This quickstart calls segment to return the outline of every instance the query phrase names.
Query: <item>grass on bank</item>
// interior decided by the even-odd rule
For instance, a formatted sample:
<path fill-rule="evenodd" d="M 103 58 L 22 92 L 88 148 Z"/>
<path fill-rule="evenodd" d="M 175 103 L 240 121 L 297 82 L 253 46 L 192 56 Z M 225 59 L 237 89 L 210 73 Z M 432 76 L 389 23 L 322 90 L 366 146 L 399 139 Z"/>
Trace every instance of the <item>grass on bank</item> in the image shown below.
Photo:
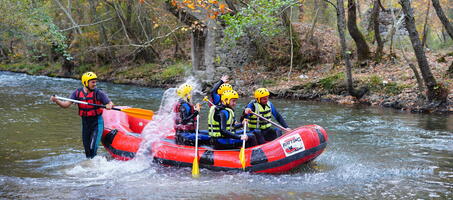
<path fill-rule="evenodd" d="M 95 72 L 100 78 L 110 80 L 116 83 L 131 83 L 139 79 L 143 80 L 143 84 L 155 85 L 171 83 L 180 80 L 185 76 L 186 72 L 190 70 L 190 61 L 173 61 L 166 65 L 161 65 L 154 63 L 149 63 L 141 65 L 133 66 L 117 67 L 105 65 L 104 66 L 86 65 L 82 65 L 75 67 L 71 78 L 79 78 L 84 72 L 91 71 Z M 0 64 L 0 70 L 18 72 L 34 75 L 58 76 L 60 74 L 61 64 L 56 63 L 48 64 L 50 63 L 39 64 L 27 63 L 4 64 Z"/>
<path fill-rule="evenodd" d="M 49 73 L 52 74 L 52 72 L 58 71 L 59 66 L 53 65 L 51 65 L 47 66 L 38 64 L 22 63 L 17 63 L 13 64 L 0 64 L 0 70 L 10 71 L 17 72 L 22 72 L 30 74 L 39 74 L 47 72 L 51 72 Z"/>

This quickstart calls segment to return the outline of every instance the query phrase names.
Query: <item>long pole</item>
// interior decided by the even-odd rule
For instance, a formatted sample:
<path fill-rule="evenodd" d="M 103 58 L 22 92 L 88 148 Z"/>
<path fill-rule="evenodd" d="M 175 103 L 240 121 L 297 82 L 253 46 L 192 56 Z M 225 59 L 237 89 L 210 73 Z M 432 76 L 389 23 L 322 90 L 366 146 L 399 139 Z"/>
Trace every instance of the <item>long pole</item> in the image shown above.
<path fill-rule="evenodd" d="M 286 128 L 285 128 L 282 126 L 262 116 L 252 111 L 251 113 L 264 120 L 281 129 L 285 131 L 290 131 Z"/>

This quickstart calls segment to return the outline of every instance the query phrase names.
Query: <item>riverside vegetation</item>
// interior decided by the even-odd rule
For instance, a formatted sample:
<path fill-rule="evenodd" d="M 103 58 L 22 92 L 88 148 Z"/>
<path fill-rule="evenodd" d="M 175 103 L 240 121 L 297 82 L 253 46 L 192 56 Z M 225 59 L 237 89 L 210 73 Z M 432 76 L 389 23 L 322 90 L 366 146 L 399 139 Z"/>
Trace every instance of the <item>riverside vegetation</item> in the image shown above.
<path fill-rule="evenodd" d="M 20 0 L 15 3 L 5 2 L 0 5 L 2 33 L 0 37 L 0 70 L 12 71 L 40 75 L 78 78 L 84 71 L 95 71 L 102 80 L 117 83 L 134 84 L 153 87 L 173 87 L 191 75 L 203 80 L 205 90 L 223 73 L 231 74 L 236 89 L 243 95 L 248 96 L 258 87 L 268 87 L 276 97 L 334 102 L 342 104 L 358 104 L 375 105 L 417 112 L 453 112 L 453 43 L 449 20 L 453 15 L 451 0 L 427 0 L 413 2 L 384 0 L 362 1 L 356 2 L 348 0 L 344 9 L 342 0 L 333 1 L 251 0 L 241 2 L 205 0 L 201 1 L 161 1 L 141 0 L 137 1 L 103 0 L 85 1 L 81 0 L 65 2 L 57 0 Z"/>

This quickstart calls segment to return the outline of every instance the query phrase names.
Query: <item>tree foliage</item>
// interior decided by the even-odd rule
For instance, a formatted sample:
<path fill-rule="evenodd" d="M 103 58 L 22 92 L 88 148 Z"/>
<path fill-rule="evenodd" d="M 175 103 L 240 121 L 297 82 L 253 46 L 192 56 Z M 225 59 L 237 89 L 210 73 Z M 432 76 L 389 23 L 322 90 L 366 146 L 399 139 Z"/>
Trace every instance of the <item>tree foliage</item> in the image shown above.
<path fill-rule="evenodd" d="M 73 58 L 67 50 L 68 46 L 66 43 L 66 38 L 64 34 L 60 32 L 58 27 L 54 24 L 53 19 L 48 12 L 49 10 L 47 6 L 48 5 L 46 1 L 41 1 L 33 3 L 31 0 L 21 0 L 17 1 L 5 1 L 0 4 L 0 24 L 3 26 L 1 40 L 24 40 L 32 46 L 43 42 L 54 47 L 54 50 L 62 55 L 66 60 L 72 60 Z"/>
<path fill-rule="evenodd" d="M 294 0 L 251 0 L 246 6 L 240 9 L 238 13 L 232 14 L 229 13 L 221 17 L 227 25 L 224 31 L 225 37 L 225 41 L 230 42 L 236 41 L 247 33 L 254 39 L 259 38 L 264 39 L 271 38 L 279 33 L 283 30 L 281 26 L 282 22 L 280 17 L 283 10 L 298 2 Z"/>

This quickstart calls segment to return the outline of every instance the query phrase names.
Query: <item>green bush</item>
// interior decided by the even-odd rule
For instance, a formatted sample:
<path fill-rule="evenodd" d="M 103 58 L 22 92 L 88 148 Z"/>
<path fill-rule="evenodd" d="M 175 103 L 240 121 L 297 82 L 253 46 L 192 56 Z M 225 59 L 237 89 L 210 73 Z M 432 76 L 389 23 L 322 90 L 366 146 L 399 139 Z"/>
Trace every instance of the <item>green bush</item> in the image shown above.
<path fill-rule="evenodd" d="M 18 63 L 14 64 L 6 64 L 0 65 L 0 68 L 4 70 L 10 71 L 14 71 L 27 72 L 31 74 L 34 74 L 41 71 L 46 69 L 46 67 L 42 65 L 31 64 L 25 63 Z"/>
<path fill-rule="evenodd" d="M 182 75 L 189 69 L 189 65 L 181 62 L 182 63 L 177 63 L 173 65 L 171 65 L 164 69 L 160 75 L 161 78 L 165 80 L 169 80 L 177 77 Z"/>
<path fill-rule="evenodd" d="M 266 87 L 268 86 L 272 86 L 276 84 L 276 81 L 271 79 L 265 79 L 263 80 L 262 81 L 262 85 Z"/>
<path fill-rule="evenodd" d="M 390 82 L 392 83 L 389 83 L 384 86 L 383 85 L 383 89 L 386 94 L 395 95 L 399 94 L 401 93 L 403 89 L 411 87 L 409 85 L 403 84 L 398 84 L 394 82 Z"/>
<path fill-rule="evenodd" d="M 33 66 L 28 70 L 27 71 L 32 74 L 35 74 L 46 69 L 46 67 L 41 65 L 36 65 L 34 66 Z"/>
<path fill-rule="evenodd" d="M 138 66 L 128 68 L 125 70 L 118 72 L 119 75 L 126 78 L 139 78 L 153 75 L 155 70 L 157 69 L 157 65 L 156 64 L 148 63 L 150 64 L 146 64 Z"/>
<path fill-rule="evenodd" d="M 329 76 L 325 78 L 319 80 L 319 85 L 320 83 L 321 87 L 327 90 L 329 90 L 333 89 L 336 84 L 340 81 L 345 79 L 345 76 L 343 72 L 341 72 L 334 75 L 330 76 Z"/>
<path fill-rule="evenodd" d="M 374 91 L 382 89 L 382 84 L 383 80 L 378 76 L 377 75 L 373 75 L 369 77 L 368 77 L 366 81 L 366 85 L 370 88 L 370 90 Z"/>

